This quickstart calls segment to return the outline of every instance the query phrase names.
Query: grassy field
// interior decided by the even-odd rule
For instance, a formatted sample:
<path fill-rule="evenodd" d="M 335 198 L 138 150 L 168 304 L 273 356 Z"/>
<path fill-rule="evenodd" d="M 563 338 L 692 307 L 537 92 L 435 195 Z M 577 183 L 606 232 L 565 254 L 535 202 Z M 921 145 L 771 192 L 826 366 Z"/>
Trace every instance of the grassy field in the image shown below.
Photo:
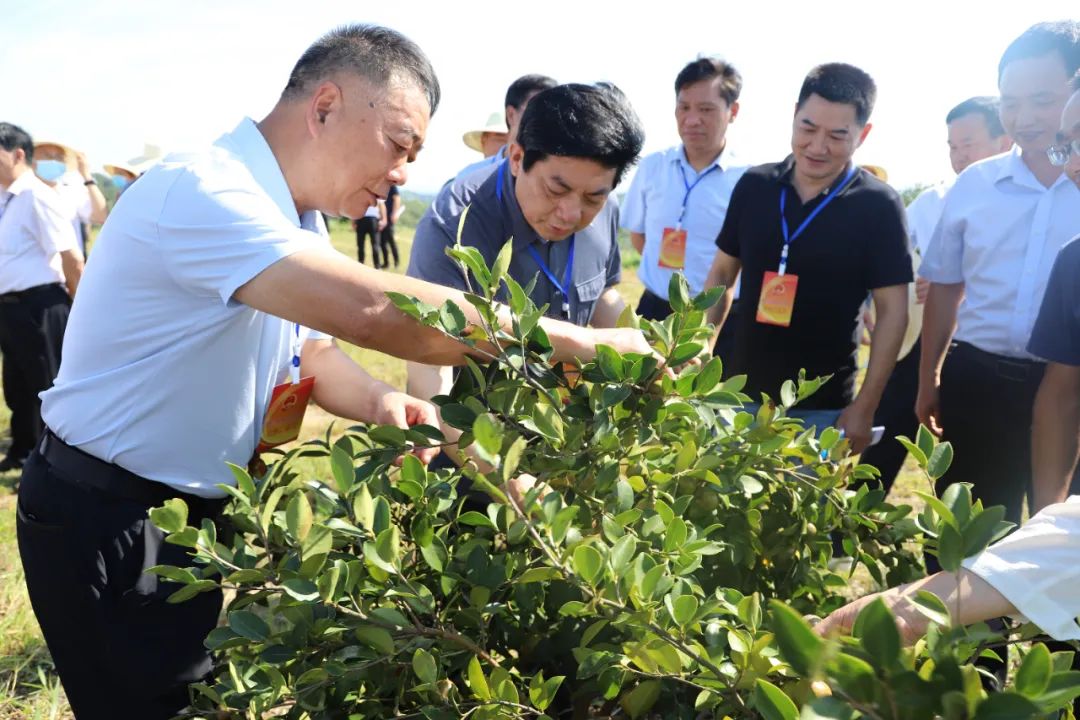
<path fill-rule="evenodd" d="M 61 720 L 71 716 L 26 595 L 15 535 L 15 489 L 18 472 L 0 474 L 0 720 Z M 377 352 L 346 345 L 347 351 L 374 376 L 400 388 L 405 384 L 405 365 L 403 361 Z M 634 272 L 638 258 L 632 250 L 624 255 L 626 269 L 619 289 L 629 303 L 635 305 L 643 289 Z M 321 435 L 335 418 L 312 406 L 306 416 L 302 439 Z M 333 223 L 332 239 L 336 248 L 350 257 L 356 258 L 355 235 L 345 224 Z M 894 491 L 894 497 L 901 502 L 913 502 L 918 475 L 908 469 L 901 476 Z M 403 266 L 394 272 L 403 272 L 408 259 L 412 233 L 408 227 L 401 227 L 397 233 Z M 0 405 L 0 454 L 6 449 L 9 414 L 6 405 Z"/>

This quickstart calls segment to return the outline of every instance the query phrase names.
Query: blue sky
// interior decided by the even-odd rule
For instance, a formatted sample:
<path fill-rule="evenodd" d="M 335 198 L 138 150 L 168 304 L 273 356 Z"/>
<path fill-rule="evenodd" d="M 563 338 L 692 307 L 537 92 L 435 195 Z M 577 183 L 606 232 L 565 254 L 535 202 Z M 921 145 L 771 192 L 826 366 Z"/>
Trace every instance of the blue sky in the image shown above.
<path fill-rule="evenodd" d="M 428 52 L 441 79 L 444 101 L 431 126 L 426 147 L 411 172 L 410 189 L 432 192 L 460 167 L 480 157 L 462 145 L 461 133 L 500 107 L 507 83 L 526 72 L 543 72 L 563 81 L 613 81 L 627 93 L 646 126 L 648 152 L 675 144 L 673 79 L 684 63 L 703 53 L 721 55 L 735 63 L 745 77 L 741 114 L 731 130 L 732 147 L 749 163 L 779 160 L 787 153 L 792 109 L 803 76 L 814 63 L 848 61 L 869 71 L 879 83 L 879 101 L 872 120 L 875 127 L 856 159 L 886 167 L 896 187 L 946 178 L 949 174 L 943 117 L 953 105 L 971 95 L 996 93 L 996 64 L 1007 43 L 1035 21 L 1077 16 L 1075 0 L 1043 0 L 979 10 L 989 4 L 914 0 L 906 3 L 705 2 L 657 3 L 593 3 L 546 0 L 539 4 L 484 2 L 347 2 L 336 0 L 81 0 L 5 0 L 0 17 L 0 67 L 5 68 L 0 118 L 22 125 L 35 136 L 54 138 L 85 151 L 95 167 L 139 155 L 146 140 L 174 149 L 189 149 L 211 141 L 246 115 L 260 119 L 274 103 L 293 63 L 311 40 L 339 23 L 358 21 L 385 23 L 408 34 Z"/>

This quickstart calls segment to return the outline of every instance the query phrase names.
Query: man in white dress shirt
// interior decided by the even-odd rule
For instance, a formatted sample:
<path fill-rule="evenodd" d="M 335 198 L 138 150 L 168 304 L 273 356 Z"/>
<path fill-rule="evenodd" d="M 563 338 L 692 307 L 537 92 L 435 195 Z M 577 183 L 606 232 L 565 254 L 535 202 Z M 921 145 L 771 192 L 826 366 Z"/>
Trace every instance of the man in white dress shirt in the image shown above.
<path fill-rule="evenodd" d="M 177 605 L 165 602 L 177 586 L 144 571 L 157 564 L 188 565 L 185 550 L 162 542 L 162 533 L 146 520 L 148 509 L 174 496 L 189 504 L 189 524 L 216 518 L 227 496 L 217 485 L 234 483 L 227 462 L 246 465 L 259 445 L 276 437 L 270 403 L 276 387 L 291 394 L 304 391 L 330 414 L 402 427 L 437 422 L 433 406 L 378 382 L 350 359 L 329 336 L 411 360 L 438 364 L 463 363 L 468 348 L 396 310 L 386 292 L 399 291 L 438 306 L 448 299 L 459 305 L 469 323 L 480 324 L 479 315 L 459 292 L 365 267 L 333 250 L 318 213 L 355 218 L 407 177 L 405 166 L 419 152 L 441 93 L 433 70 L 420 48 L 393 30 L 364 24 L 334 29 L 300 57 L 277 104 L 259 124 L 247 118 L 205 152 L 169 157 L 130 186 L 104 227 L 72 313 L 57 383 L 42 397 L 42 415 L 49 429 L 23 469 L 17 534 L 31 602 L 78 720 L 125 717 L 153 720 L 172 718 L 188 704 L 187 687 L 212 667 L 203 640 L 219 619 L 221 592 L 206 592 Z M 620 352 L 649 351 L 640 331 L 587 329 L 544 319 L 557 360 L 594 356 L 596 343 L 612 344 Z"/>
<path fill-rule="evenodd" d="M 1031 483 L 1030 430 L 1034 397 L 1045 367 L 1026 348 L 1057 251 L 1080 230 L 1080 191 L 1047 156 L 1046 150 L 1054 143 L 1069 92 L 1069 81 L 1080 63 L 1080 22 L 1063 21 L 1032 26 L 1007 48 L 999 64 L 1000 114 L 1005 130 L 1018 146 L 1013 152 L 976 163 L 961 174 L 947 196 L 944 211 L 919 270 L 931 283 L 924 312 L 917 412 L 920 420 L 953 444 L 956 458 L 939 487 L 956 482 L 972 482 L 974 496 L 987 505 L 1005 505 L 1007 519 L 1017 523 Z"/>
<path fill-rule="evenodd" d="M 0 472 L 20 468 L 39 440 L 43 429 L 38 394 L 50 386 L 59 369 L 62 342 L 73 295 L 81 277 L 83 261 L 69 210 L 59 195 L 36 176 L 33 170 L 34 148 L 31 136 L 17 126 L 0 122 L 0 353 L 3 359 L 3 385 L 6 402 L 11 410 L 11 429 L 12 443 L 0 465 Z"/>

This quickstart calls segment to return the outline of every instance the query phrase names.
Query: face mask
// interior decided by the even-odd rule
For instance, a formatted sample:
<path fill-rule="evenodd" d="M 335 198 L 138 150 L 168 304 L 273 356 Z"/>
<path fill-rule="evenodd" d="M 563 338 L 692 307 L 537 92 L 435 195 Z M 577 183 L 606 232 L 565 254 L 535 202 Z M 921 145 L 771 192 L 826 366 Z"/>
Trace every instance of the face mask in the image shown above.
<path fill-rule="evenodd" d="M 120 175 L 112 175 L 111 178 L 112 183 L 117 190 L 122 190 L 126 188 L 129 183 L 128 179 L 124 176 Z"/>
<path fill-rule="evenodd" d="M 35 165 L 35 172 L 40 179 L 47 182 L 52 182 L 58 180 L 67 171 L 67 167 L 64 162 L 55 160 L 38 160 Z"/>

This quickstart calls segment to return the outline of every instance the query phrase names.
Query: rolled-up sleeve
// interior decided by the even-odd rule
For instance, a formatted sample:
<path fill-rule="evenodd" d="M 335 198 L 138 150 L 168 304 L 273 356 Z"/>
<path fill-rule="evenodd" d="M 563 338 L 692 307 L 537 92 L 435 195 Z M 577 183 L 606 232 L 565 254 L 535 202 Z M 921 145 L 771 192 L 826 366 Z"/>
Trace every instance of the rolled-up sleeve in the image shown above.
<path fill-rule="evenodd" d="M 963 566 L 986 581 L 1005 597 L 1022 616 L 1036 625 L 1053 638 L 1061 640 L 1080 639 L 1080 625 L 1076 622 L 1080 611 L 1080 496 L 1072 496 L 1068 501 L 1047 507 L 1009 536 L 977 555 L 965 560 Z"/>

